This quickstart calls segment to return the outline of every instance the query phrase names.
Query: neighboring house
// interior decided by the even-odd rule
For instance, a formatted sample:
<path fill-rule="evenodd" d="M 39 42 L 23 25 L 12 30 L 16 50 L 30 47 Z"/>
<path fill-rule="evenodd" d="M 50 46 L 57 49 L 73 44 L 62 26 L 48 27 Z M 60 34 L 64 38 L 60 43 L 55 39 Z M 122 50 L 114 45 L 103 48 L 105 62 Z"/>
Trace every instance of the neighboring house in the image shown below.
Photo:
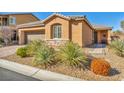
<path fill-rule="evenodd" d="M 13 32 L 12 38 L 13 40 L 17 40 L 17 36 L 18 36 L 16 31 L 17 31 L 16 27 L 17 25 L 31 22 L 38 21 L 39 19 L 32 14 L 30 13 L 20 13 L 18 14 L 0 14 L 0 36 L 2 36 L 2 31 L 9 30 Z"/>
<path fill-rule="evenodd" d="M 41 40 L 45 40 L 49 42 L 51 44 L 59 44 L 65 42 L 69 40 L 75 42 L 73 43 L 77 43 L 81 46 L 86 46 L 90 45 L 94 43 L 109 43 L 110 39 L 110 32 L 112 28 L 110 27 L 103 26 L 97 25 L 91 25 L 89 21 L 87 20 L 86 16 L 66 16 L 59 14 L 53 14 L 51 15 L 42 21 L 32 22 L 33 23 L 22 24 L 17 26 L 18 30 L 19 38 L 19 44 L 25 44 L 33 40 L 39 39 Z"/>

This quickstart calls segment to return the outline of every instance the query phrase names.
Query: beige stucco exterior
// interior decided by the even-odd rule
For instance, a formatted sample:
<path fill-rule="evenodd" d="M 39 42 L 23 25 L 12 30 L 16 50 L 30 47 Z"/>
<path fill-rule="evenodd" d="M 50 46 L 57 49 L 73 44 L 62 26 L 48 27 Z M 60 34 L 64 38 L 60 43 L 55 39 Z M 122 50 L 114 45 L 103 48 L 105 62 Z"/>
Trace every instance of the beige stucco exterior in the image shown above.
<path fill-rule="evenodd" d="M 76 43 L 78 43 L 81 47 L 83 43 L 82 33 L 83 33 L 82 25 L 83 25 L 81 21 L 77 21 L 79 22 L 71 22 L 71 26 L 70 29 L 71 27 L 71 32 L 72 36 L 71 37 L 73 42 Z"/>
<path fill-rule="evenodd" d="M 38 21 L 38 19 L 30 14 L 24 15 L 25 14 L 21 15 L 12 15 L 8 16 L 11 17 L 11 16 L 16 18 L 16 25 L 27 23 L 32 22 Z"/>
<path fill-rule="evenodd" d="M 61 24 L 62 26 L 61 38 L 64 39 L 69 39 L 69 21 L 59 17 L 54 17 L 49 20 L 45 22 L 45 32 L 46 30 L 45 38 L 48 39 L 52 39 L 52 26 L 56 24 Z"/>
<path fill-rule="evenodd" d="M 83 41 L 83 46 L 85 46 L 89 45 L 93 43 L 93 37 L 94 39 L 93 35 L 93 31 L 95 30 L 91 29 L 91 27 L 89 27 L 89 26 L 84 20 L 82 23 L 83 34 L 82 32 L 83 37 L 82 35 Z"/>
<path fill-rule="evenodd" d="M 52 30 L 52 26 L 56 24 L 60 24 L 62 29 L 61 32 L 61 40 L 69 40 L 75 42 L 73 43 L 78 43 L 81 47 L 90 45 L 94 43 L 94 34 L 93 34 L 96 30 L 92 28 L 92 26 L 85 20 L 70 20 L 66 18 L 64 18 L 60 16 L 54 16 L 50 18 L 43 22 L 44 23 L 44 27 L 33 27 L 19 28 L 18 33 L 19 31 L 19 44 L 25 44 L 25 32 L 30 31 L 40 31 L 38 30 L 43 31 L 44 29 L 45 33 L 45 40 L 51 40 L 53 39 L 52 34 L 53 36 Z M 101 43 L 102 38 L 102 34 L 103 32 L 105 33 L 107 37 L 106 38 L 108 41 L 110 38 L 110 31 L 106 30 L 104 31 L 97 31 L 98 33 L 98 43 Z"/>
<path fill-rule="evenodd" d="M 0 15 L 0 20 L 1 26 L 11 26 L 11 24 L 9 24 L 9 20 L 11 17 L 15 17 L 16 19 L 16 24 L 14 25 L 17 25 L 31 22 L 37 21 L 40 20 L 31 14 L 8 14 L 6 15 Z M 3 25 L 3 22 L 5 22 L 5 17 L 7 21 L 6 20 L 7 24 L 8 25 Z"/>
<path fill-rule="evenodd" d="M 46 29 L 43 27 L 33 27 L 35 28 L 31 28 L 19 29 L 18 32 L 19 40 L 19 44 L 25 44 L 26 42 L 26 35 L 25 37 L 26 32 L 32 32 L 30 31 L 35 32 L 39 31 L 38 32 L 40 31 L 44 31 Z"/>

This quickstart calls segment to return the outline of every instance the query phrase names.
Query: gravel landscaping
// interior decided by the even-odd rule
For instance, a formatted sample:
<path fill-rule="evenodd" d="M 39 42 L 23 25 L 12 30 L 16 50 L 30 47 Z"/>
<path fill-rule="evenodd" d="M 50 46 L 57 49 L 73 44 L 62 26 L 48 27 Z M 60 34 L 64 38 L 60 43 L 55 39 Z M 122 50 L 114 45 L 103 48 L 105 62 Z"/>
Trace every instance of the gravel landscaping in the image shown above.
<path fill-rule="evenodd" d="M 120 57 L 119 57 L 116 55 L 111 51 L 109 51 L 106 55 L 102 56 L 98 55 L 94 55 L 94 57 L 97 57 L 106 59 L 110 64 L 112 68 L 111 72 L 110 70 L 110 75 L 108 76 L 103 76 L 97 75 L 92 72 L 89 70 L 85 70 L 77 68 L 73 68 L 70 66 L 65 65 L 60 63 L 54 64 L 50 66 L 49 65 L 46 69 L 43 65 L 41 66 L 42 65 L 37 65 L 32 62 L 33 58 L 34 57 L 28 57 L 22 58 L 18 56 L 15 54 L 5 57 L 2 57 L 2 59 L 4 59 L 16 62 L 22 64 L 28 65 L 36 67 L 43 69 L 44 69 L 55 72 L 61 73 L 67 75 L 68 75 L 79 78 L 86 80 L 99 80 L 97 81 L 102 80 L 123 80 L 124 78 L 124 58 Z"/>

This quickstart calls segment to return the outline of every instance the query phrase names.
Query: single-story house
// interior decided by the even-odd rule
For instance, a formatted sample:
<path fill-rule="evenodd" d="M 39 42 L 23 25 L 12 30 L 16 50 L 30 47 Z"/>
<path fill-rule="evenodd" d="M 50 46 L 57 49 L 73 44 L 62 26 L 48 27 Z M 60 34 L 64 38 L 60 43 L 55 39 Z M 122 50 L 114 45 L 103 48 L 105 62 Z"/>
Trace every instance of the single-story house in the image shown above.
<path fill-rule="evenodd" d="M 25 44 L 33 40 L 37 40 L 38 39 L 47 41 L 52 44 L 56 44 L 64 42 L 69 40 L 75 42 L 73 43 L 78 43 L 81 47 L 90 45 L 94 43 L 109 43 L 110 41 L 110 32 L 112 29 L 112 27 L 110 27 L 99 25 L 94 25 L 90 24 L 90 23 L 86 17 L 87 16 L 66 16 L 59 14 L 54 13 L 45 19 L 41 21 L 39 21 L 23 24 L 17 26 L 19 38 L 19 44 Z"/>

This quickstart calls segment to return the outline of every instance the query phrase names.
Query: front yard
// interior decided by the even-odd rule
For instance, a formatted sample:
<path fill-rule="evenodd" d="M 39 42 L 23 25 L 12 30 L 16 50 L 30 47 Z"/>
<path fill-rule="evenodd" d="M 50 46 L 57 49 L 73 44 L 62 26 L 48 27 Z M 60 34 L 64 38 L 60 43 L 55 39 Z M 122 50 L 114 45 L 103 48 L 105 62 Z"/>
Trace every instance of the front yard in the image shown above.
<path fill-rule="evenodd" d="M 5 57 L 1 58 L 4 59 L 6 59 L 12 61 L 22 64 L 28 65 L 36 67 L 43 69 L 45 69 L 51 71 L 60 73 L 75 77 L 80 78 L 86 80 L 123 80 L 124 76 L 124 59 L 121 57 L 119 57 L 116 55 L 111 51 L 110 51 L 106 54 L 108 55 L 102 56 L 101 57 L 101 58 L 105 58 L 110 64 L 112 68 L 111 72 L 110 70 L 110 75 L 108 76 L 103 76 L 94 74 L 92 71 L 86 69 L 86 70 L 81 69 L 83 68 L 73 68 L 70 66 L 65 65 L 60 63 L 54 64 L 56 65 L 47 66 L 47 68 L 46 68 L 42 65 L 35 64 L 32 62 L 33 58 L 34 57 L 26 57 L 22 58 L 18 56 L 15 54 Z M 93 56 L 96 57 L 98 56 Z"/>
<path fill-rule="evenodd" d="M 75 77 L 80 78 L 84 80 L 99 80 L 97 81 L 104 80 L 110 80 L 108 81 L 117 80 L 123 80 L 124 78 L 124 58 L 117 55 L 113 52 L 111 48 L 104 54 L 103 55 L 99 54 L 100 50 L 97 51 L 95 50 L 98 54 L 92 54 L 82 53 L 88 49 L 84 48 L 80 48 L 78 45 L 71 42 L 68 43 L 59 48 L 58 47 L 59 51 L 53 48 L 49 47 L 46 43 L 37 41 L 36 43 L 36 41 L 24 47 L 18 49 L 14 55 L 14 53 L 10 55 L 2 56 L 0 58 L 8 60 L 19 63 L 19 64 L 23 64 L 31 66 L 38 68 L 44 69 L 50 71 L 59 73 Z M 122 47 L 123 50 L 123 43 L 122 46 L 117 47 L 118 50 L 119 48 L 119 55 L 122 54 L 121 56 L 123 56 L 123 51 L 120 51 L 120 49 Z M 98 73 L 95 74 L 94 70 L 98 72 Z M 94 68 L 92 67 L 93 65 L 94 62 Z M 96 60 L 93 62 L 94 58 Z M 92 50 L 95 48 L 91 48 Z M 98 49 L 97 47 L 96 49 Z M 101 59 L 98 59 L 99 58 Z"/>

